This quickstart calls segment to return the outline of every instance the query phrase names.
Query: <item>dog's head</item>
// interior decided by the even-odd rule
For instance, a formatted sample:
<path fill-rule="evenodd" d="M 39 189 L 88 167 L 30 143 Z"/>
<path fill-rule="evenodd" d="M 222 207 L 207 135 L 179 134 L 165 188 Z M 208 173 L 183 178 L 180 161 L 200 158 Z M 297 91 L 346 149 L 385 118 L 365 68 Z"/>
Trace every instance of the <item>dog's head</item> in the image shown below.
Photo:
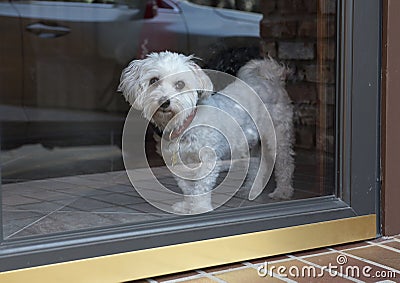
<path fill-rule="evenodd" d="M 164 129 L 167 123 L 177 114 L 185 110 L 188 116 L 196 106 L 199 99 L 203 99 L 210 95 L 213 89 L 213 85 L 210 79 L 200 67 L 192 61 L 193 56 L 187 56 L 180 54 L 166 51 L 158 53 L 151 53 L 145 59 L 132 61 L 123 71 L 121 77 L 118 89 L 129 103 L 136 109 L 140 110 L 145 118 L 155 123 L 160 129 Z M 181 125 L 185 119 L 184 115 L 179 115 L 180 118 L 174 121 L 177 127 Z"/>

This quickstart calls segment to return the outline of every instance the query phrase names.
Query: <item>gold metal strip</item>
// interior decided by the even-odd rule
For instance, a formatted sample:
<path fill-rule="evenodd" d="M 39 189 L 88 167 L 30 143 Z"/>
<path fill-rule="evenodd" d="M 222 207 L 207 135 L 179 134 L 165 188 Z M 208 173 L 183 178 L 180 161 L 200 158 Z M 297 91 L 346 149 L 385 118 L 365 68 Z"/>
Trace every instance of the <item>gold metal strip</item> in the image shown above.
<path fill-rule="evenodd" d="M 61 283 L 118 282 L 151 277 L 235 262 L 287 253 L 362 240 L 376 238 L 376 215 L 363 216 L 278 229 L 181 244 L 118 254 L 30 268 L 0 273 L 0 282 L 9 283 L 19 283 L 23 282 L 38 283 L 54 282 Z"/>

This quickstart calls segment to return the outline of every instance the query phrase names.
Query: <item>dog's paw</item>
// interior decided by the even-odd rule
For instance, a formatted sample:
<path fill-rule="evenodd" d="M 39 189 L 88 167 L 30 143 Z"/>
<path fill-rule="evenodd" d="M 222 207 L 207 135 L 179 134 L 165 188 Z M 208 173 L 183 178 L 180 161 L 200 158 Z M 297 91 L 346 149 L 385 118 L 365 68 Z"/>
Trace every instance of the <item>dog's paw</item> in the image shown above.
<path fill-rule="evenodd" d="M 174 204 L 173 204 L 172 208 L 175 213 L 182 214 L 190 214 L 190 207 L 188 203 L 184 201 L 181 201 Z"/>
<path fill-rule="evenodd" d="M 292 187 L 286 187 L 284 188 L 276 188 L 272 193 L 268 194 L 269 197 L 273 199 L 280 200 L 278 199 L 285 200 L 289 199 L 293 196 L 294 190 Z"/>

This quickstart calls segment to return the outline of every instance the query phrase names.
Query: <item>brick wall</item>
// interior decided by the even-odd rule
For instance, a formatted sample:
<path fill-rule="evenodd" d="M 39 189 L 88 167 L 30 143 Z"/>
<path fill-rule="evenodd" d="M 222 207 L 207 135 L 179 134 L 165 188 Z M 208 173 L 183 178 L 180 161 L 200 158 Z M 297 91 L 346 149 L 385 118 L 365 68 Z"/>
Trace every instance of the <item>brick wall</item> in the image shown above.
<path fill-rule="evenodd" d="M 292 73 L 287 85 L 287 90 L 294 103 L 295 107 L 296 145 L 303 148 L 314 148 L 318 142 L 324 144 L 324 150 L 333 151 L 334 108 L 335 98 L 335 62 L 336 52 L 335 48 L 336 36 L 336 0 L 267 0 L 260 2 L 260 9 L 264 16 L 261 25 L 261 36 L 264 42 L 263 51 L 291 67 Z M 321 115 L 325 118 L 320 119 Z"/>
<path fill-rule="evenodd" d="M 268 54 L 279 61 L 286 64 L 292 71 L 287 84 L 287 90 L 294 103 L 295 111 L 296 147 L 310 149 L 318 148 L 328 152 L 333 152 L 334 148 L 335 96 L 336 20 L 336 0 L 189 0 L 197 4 L 236 9 L 247 6 L 247 10 L 262 13 L 264 17 L 260 25 L 260 31 L 263 42 L 263 54 Z"/>

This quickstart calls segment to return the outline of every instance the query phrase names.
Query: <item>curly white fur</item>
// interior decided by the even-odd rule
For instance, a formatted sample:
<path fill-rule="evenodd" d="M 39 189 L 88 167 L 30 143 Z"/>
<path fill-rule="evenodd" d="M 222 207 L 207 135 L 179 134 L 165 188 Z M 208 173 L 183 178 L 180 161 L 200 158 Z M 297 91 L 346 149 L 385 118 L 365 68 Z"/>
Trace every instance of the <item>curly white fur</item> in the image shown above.
<path fill-rule="evenodd" d="M 261 115 L 252 119 L 241 108 L 236 106 L 233 100 L 219 94 L 210 95 L 213 90 L 213 85 L 210 79 L 203 70 L 192 61 L 193 57 L 166 51 L 159 53 L 152 53 L 142 60 L 134 60 L 123 70 L 119 87 L 127 101 L 136 109 L 140 110 L 145 118 L 164 131 L 177 129 L 183 125 L 188 117 L 198 105 L 207 105 L 215 107 L 233 116 L 244 132 L 247 140 L 247 144 L 239 143 L 228 144 L 221 134 L 211 128 L 203 128 L 185 133 L 180 141 L 179 148 L 174 150 L 174 141 L 165 141 L 167 145 L 162 148 L 164 159 L 169 160 L 173 159 L 178 149 L 182 161 L 186 164 L 204 162 L 216 163 L 214 161 L 229 158 L 230 149 L 243 153 L 250 148 L 257 147 L 261 135 L 267 136 L 271 133 L 258 133 L 253 123 L 261 122 L 266 118 Z M 290 99 L 284 87 L 284 79 L 287 69 L 270 58 L 262 60 L 252 60 L 240 69 L 237 77 L 253 88 L 264 103 L 270 113 L 276 134 L 276 151 L 275 176 L 277 187 L 269 196 L 276 199 L 288 199 L 293 195 L 292 178 L 294 169 L 293 148 L 293 110 Z M 224 168 L 216 164 L 206 177 L 189 180 L 177 177 L 177 182 L 184 195 L 184 201 L 175 205 L 174 209 L 180 213 L 200 213 L 212 210 L 211 192 L 215 185 L 219 174 Z M 249 91 L 240 80 L 236 80 L 227 86 L 221 92 L 233 98 L 246 95 Z M 192 124 L 204 124 L 211 120 L 224 122 L 222 116 L 210 112 L 199 107 Z M 252 113 L 263 113 L 257 110 L 261 106 L 250 101 L 246 108 Z M 214 153 L 199 157 L 199 151 L 203 148 L 212 146 Z M 260 171 L 266 170 L 267 162 L 260 159 Z M 254 186 L 261 186 L 263 179 L 256 177 Z M 158 150 L 161 155 L 161 141 L 160 137 L 155 137 L 159 145 Z M 167 125 L 172 125 L 173 129 L 167 129 Z M 249 199 L 256 197 L 250 193 Z"/>

